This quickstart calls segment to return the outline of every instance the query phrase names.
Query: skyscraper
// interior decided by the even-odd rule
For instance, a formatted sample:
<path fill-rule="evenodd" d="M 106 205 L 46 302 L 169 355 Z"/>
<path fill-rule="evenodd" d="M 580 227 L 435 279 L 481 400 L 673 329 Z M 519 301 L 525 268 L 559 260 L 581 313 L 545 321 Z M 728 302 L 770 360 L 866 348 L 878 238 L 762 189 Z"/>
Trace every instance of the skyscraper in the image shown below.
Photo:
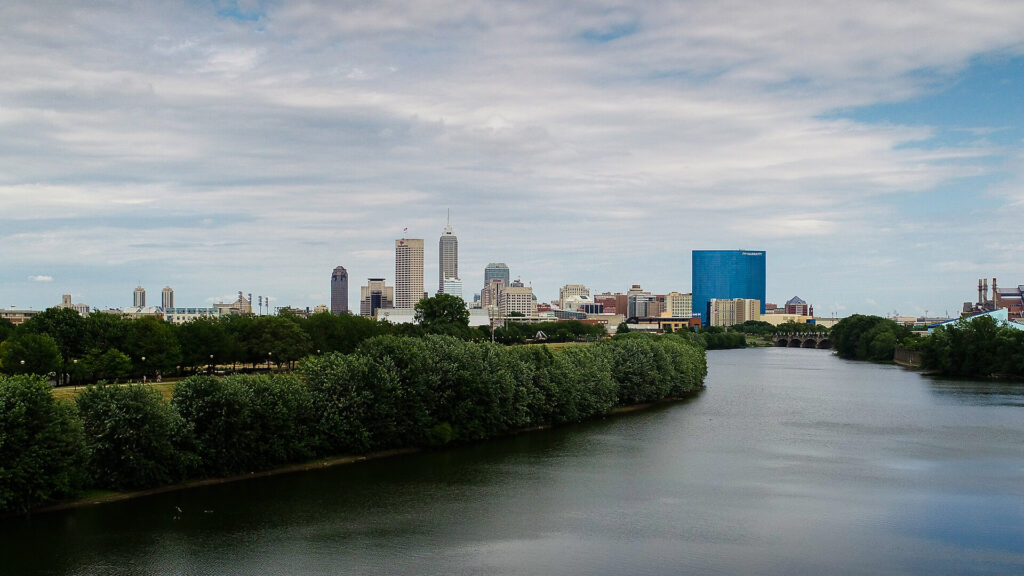
<path fill-rule="evenodd" d="M 491 284 L 491 281 L 497 279 L 501 279 L 506 287 L 511 284 L 510 279 L 510 271 L 507 265 L 503 263 L 489 263 L 485 269 L 484 284 L 485 287 Z"/>
<path fill-rule="evenodd" d="M 146 303 L 146 292 L 144 288 L 140 285 L 134 290 L 133 295 L 133 307 L 139 308 L 140 307 L 145 307 Z"/>
<path fill-rule="evenodd" d="M 438 293 L 445 293 L 444 285 L 447 279 L 459 279 L 458 266 L 458 240 L 450 224 L 450 217 L 439 240 L 439 278 Z"/>
<path fill-rule="evenodd" d="M 369 317 L 373 317 L 378 309 L 385 308 L 392 308 L 394 303 L 394 288 L 386 285 L 384 278 L 369 278 L 367 285 L 361 287 L 360 311 L 360 315 Z"/>
<path fill-rule="evenodd" d="M 423 297 L 424 293 L 423 289 L 424 281 L 423 275 L 424 265 L 424 239 L 407 239 L 403 238 L 395 241 L 395 295 L 394 308 L 399 309 L 412 309 Z"/>
<path fill-rule="evenodd" d="M 172 288 L 166 285 L 162 292 L 162 307 L 165 311 L 174 307 L 174 293 Z"/>
<path fill-rule="evenodd" d="M 348 301 L 348 274 L 346 269 L 342 266 L 338 266 L 333 270 L 331 278 L 331 313 L 337 315 L 343 314 L 349 312 Z"/>
<path fill-rule="evenodd" d="M 711 299 L 731 300 L 738 298 L 759 300 L 760 304 L 760 313 L 764 314 L 766 297 L 766 251 L 724 250 L 693 250 L 692 255 L 692 296 L 693 313 L 701 316 L 702 323 L 707 324 L 709 320 L 708 304 Z"/>

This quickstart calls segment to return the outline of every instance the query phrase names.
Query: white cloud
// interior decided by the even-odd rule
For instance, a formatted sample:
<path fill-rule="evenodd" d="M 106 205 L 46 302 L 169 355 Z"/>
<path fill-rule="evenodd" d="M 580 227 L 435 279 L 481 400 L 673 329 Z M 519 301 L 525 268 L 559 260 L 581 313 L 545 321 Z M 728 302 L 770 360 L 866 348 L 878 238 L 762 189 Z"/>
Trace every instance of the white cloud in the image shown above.
<path fill-rule="evenodd" d="M 53 277 L 46 275 L 34 275 L 27 278 L 30 282 L 44 283 L 48 283 L 53 282 Z"/>
<path fill-rule="evenodd" d="M 934 126 L 866 123 L 841 118 L 837 111 L 920 96 L 954 84 L 958 72 L 986 54 L 1020 55 L 1024 10 L 1016 2 L 932 2 L 925 12 L 914 2 L 778 3 L 699 1 L 664 5 L 611 2 L 458 2 L 290 3 L 268 7 L 255 22 L 221 16 L 209 5 L 110 4 L 72 11 L 28 3 L 8 7 L 0 24 L 0 126 L 0 258 L 21 268 L 43 265 L 98 295 L 98 275 L 131 288 L 140 275 L 194 295 L 270 290 L 300 306 L 337 264 L 345 264 L 354 278 L 393 275 L 393 240 L 404 226 L 428 240 L 427 265 L 447 208 L 452 208 L 462 244 L 462 272 L 469 293 L 488 261 L 505 259 L 546 298 L 577 277 L 614 291 L 639 280 L 657 290 L 688 288 L 688 249 L 758 245 L 769 249 L 778 289 L 835 301 L 826 281 L 844 286 L 847 303 L 881 283 L 880 274 L 918 265 L 923 247 L 902 251 L 908 237 L 941 255 L 931 272 L 953 274 L 983 239 L 966 226 L 957 245 L 928 231 L 936 216 L 915 214 L 908 206 L 930 206 L 929 192 L 976 176 L 1011 173 L 991 194 L 1001 202 L 1020 202 L 1017 151 L 985 141 L 962 145 L 925 145 L 940 133 Z M 991 136 L 991 126 L 960 126 L 965 131 Z M 1016 229 L 1002 220 L 996 232 Z"/>

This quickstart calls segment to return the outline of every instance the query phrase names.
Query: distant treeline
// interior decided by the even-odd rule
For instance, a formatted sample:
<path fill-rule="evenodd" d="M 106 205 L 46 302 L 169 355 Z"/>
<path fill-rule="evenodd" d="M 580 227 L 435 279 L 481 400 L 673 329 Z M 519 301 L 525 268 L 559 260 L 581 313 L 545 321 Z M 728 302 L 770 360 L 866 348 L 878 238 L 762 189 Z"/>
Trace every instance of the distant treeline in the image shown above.
<path fill-rule="evenodd" d="M 931 335 L 924 336 L 914 333 L 908 328 L 888 319 L 875 316 L 853 315 L 840 321 L 831 331 L 832 344 L 838 355 L 845 358 L 885 362 L 892 361 L 896 346 L 921 352 L 922 368 L 950 376 L 973 377 L 1001 377 L 1024 378 L 1024 331 L 1000 324 L 990 316 L 981 316 L 938 326 Z"/>
<path fill-rule="evenodd" d="M 334 352 L 351 353 L 365 340 L 383 335 L 420 336 L 433 333 L 451 335 L 467 341 L 491 339 L 490 327 L 469 328 L 466 308 L 458 301 L 462 316 L 451 321 L 431 317 L 429 305 L 427 319 L 419 324 L 391 324 L 360 316 L 320 313 L 304 318 L 286 313 L 274 316 L 237 315 L 197 319 L 182 325 L 174 325 L 157 318 L 128 319 L 118 314 L 96 313 L 83 317 L 72 309 L 50 308 L 15 328 L 8 320 L 0 320 L 0 372 L 11 374 L 54 374 L 59 384 L 80 384 L 104 380 L 112 381 L 156 375 L 187 374 L 208 366 L 254 367 L 260 364 L 289 365 L 310 354 Z M 521 343 L 533 338 L 538 331 L 543 331 L 551 343 L 605 337 L 604 328 L 575 321 L 526 325 L 512 323 L 495 331 L 495 340 L 507 344 Z M 426 298 L 423 303 L 451 306 L 450 298 Z"/>
<path fill-rule="evenodd" d="M 1005 377 L 1024 379 L 1024 331 L 1000 324 L 990 316 L 982 316 L 971 319 L 939 326 L 928 338 L 922 338 L 916 347 L 922 354 L 923 368 L 951 376 L 974 377 Z"/>
<path fill-rule="evenodd" d="M 84 489 L 138 489 L 164 485 L 186 479 L 240 474 L 324 456 L 406 447 L 428 447 L 483 439 L 521 428 L 578 421 L 608 412 L 611 408 L 689 394 L 702 388 L 707 369 L 704 348 L 688 334 L 657 336 L 630 333 L 591 345 L 571 346 L 554 353 L 544 346 L 509 347 L 434 335 L 418 338 L 389 335 L 370 337 L 349 354 L 335 352 L 304 358 L 295 372 L 221 377 L 196 375 L 176 383 L 170 401 L 150 387 L 138 385 L 100 385 L 87 388 L 72 402 L 56 400 L 42 377 L 27 375 L 0 377 L 0 511 L 22 511 L 77 494 Z"/>

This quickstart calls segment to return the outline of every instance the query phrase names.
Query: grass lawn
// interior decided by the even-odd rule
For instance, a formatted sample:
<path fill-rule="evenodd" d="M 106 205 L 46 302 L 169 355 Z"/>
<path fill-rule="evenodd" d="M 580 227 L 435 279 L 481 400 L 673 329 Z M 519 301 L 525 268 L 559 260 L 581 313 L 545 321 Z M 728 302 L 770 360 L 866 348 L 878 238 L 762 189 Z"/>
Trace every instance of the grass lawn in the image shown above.
<path fill-rule="evenodd" d="M 83 391 L 88 387 L 85 386 L 67 386 L 63 387 L 58 387 L 53 389 L 53 394 L 55 398 L 72 401 Z M 165 381 L 160 383 L 148 382 L 144 385 L 159 390 L 165 399 L 170 399 L 175 381 Z M 121 385 L 143 385 L 140 383 L 120 384 Z"/>

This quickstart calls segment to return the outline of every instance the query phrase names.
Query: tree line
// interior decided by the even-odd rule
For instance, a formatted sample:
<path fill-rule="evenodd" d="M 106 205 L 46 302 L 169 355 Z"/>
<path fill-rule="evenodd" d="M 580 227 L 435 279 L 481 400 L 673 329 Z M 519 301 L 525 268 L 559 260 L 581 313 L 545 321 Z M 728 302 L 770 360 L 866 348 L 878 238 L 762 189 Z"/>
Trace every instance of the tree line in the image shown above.
<path fill-rule="evenodd" d="M 8 374 L 52 374 L 59 385 L 69 383 L 80 384 L 104 380 L 112 381 L 149 376 L 192 373 L 209 366 L 255 367 L 261 364 L 291 365 L 308 354 L 333 352 L 352 353 L 364 340 L 383 335 L 421 336 L 427 334 L 443 334 L 469 341 L 491 340 L 490 327 L 469 328 L 469 313 L 462 300 L 450 295 L 439 295 L 422 301 L 416 306 L 420 324 L 393 324 L 359 316 L 319 313 L 306 318 L 285 312 L 275 316 L 235 315 L 212 318 L 200 318 L 181 325 L 172 324 L 155 317 L 131 319 L 118 314 L 96 313 L 83 317 L 72 309 L 52 308 L 38 314 L 16 328 L 6 320 L 0 320 L 0 372 Z M 544 331 L 548 341 L 558 342 L 600 338 L 605 335 L 603 327 L 568 321 L 528 325 L 511 323 L 494 331 L 493 338 L 500 343 L 515 344 L 531 340 L 538 331 Z"/>
<path fill-rule="evenodd" d="M 77 494 L 84 489 L 141 489 L 190 479 L 247 473 L 318 457 L 406 447 L 432 447 L 479 440 L 531 426 L 575 422 L 606 413 L 617 406 L 644 403 L 701 390 L 707 371 L 704 349 L 690 334 L 664 335 L 626 334 L 588 346 L 574 346 L 553 353 L 547 346 L 510 347 L 438 335 L 419 337 L 385 335 L 368 338 L 349 353 L 334 352 L 304 358 L 293 372 L 215 376 L 196 374 L 176 383 L 169 401 L 151 386 L 102 384 L 88 387 L 73 402 L 55 399 L 43 377 L 28 375 L 0 376 L 0 511 L 22 511 Z"/>

